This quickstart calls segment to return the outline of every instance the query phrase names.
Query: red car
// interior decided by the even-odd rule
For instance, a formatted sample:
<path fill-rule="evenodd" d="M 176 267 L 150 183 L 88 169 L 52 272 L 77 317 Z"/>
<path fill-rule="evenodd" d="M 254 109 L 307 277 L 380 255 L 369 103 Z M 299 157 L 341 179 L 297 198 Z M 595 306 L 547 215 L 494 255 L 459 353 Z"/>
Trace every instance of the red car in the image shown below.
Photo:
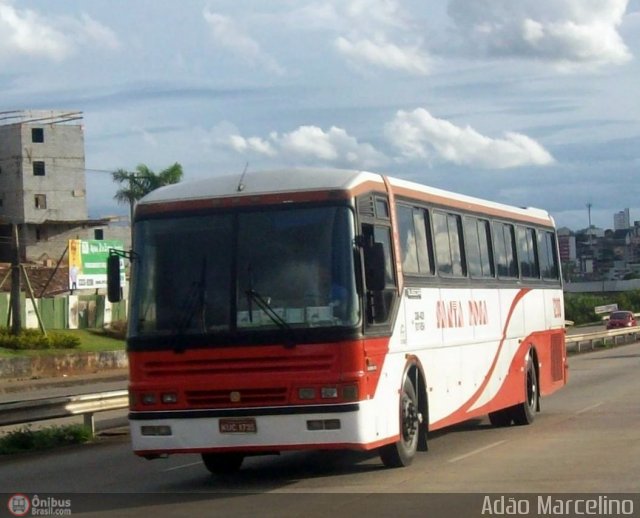
<path fill-rule="evenodd" d="M 607 329 L 612 329 L 628 327 L 632 327 L 637 325 L 636 319 L 631 311 L 616 311 L 611 314 L 606 326 Z"/>

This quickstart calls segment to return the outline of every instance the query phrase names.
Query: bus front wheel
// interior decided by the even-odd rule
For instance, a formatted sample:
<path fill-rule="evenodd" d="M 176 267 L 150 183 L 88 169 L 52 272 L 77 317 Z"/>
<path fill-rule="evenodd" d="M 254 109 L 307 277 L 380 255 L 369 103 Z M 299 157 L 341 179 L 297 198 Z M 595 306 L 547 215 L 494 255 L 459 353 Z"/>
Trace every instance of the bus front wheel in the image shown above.
<path fill-rule="evenodd" d="M 220 475 L 233 473 L 239 470 L 244 459 L 244 454 L 235 452 L 230 452 L 226 453 L 204 453 L 201 455 L 204 464 L 208 471 L 213 474 Z"/>
<path fill-rule="evenodd" d="M 400 399 L 400 439 L 395 443 L 380 447 L 379 454 L 384 465 L 391 468 L 408 466 L 412 462 L 418 448 L 419 433 L 419 429 L 421 422 L 421 415 L 419 411 L 418 400 L 413 384 L 407 376 L 404 381 Z"/>

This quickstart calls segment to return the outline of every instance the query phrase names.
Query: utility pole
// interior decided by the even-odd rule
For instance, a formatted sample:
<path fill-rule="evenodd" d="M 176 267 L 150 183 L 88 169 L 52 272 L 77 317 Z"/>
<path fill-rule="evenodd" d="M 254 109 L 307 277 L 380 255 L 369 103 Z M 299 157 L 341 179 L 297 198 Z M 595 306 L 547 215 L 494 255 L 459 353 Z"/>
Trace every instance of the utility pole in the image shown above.
<path fill-rule="evenodd" d="M 18 230 L 18 225 L 12 222 L 13 245 L 11 271 L 11 300 L 10 307 L 12 320 L 11 331 L 13 335 L 19 334 L 22 328 L 21 299 L 20 301 L 21 291 L 20 253 Z"/>
<path fill-rule="evenodd" d="M 591 225 L 592 227 L 591 218 L 591 210 L 592 204 L 593 203 L 589 202 L 586 204 L 588 211 L 588 223 L 589 241 L 589 245 L 591 248 L 592 244 L 592 238 Z"/>

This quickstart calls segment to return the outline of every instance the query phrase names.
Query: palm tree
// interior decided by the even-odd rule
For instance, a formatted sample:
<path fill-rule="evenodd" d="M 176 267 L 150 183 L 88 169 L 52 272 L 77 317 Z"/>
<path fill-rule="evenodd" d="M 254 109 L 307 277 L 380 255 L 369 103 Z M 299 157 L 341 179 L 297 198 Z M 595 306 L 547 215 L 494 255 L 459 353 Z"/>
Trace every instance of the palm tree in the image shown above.
<path fill-rule="evenodd" d="M 144 164 L 139 164 L 136 168 L 135 172 L 130 172 L 123 169 L 119 169 L 112 173 L 113 180 L 123 186 L 116 193 L 114 198 L 120 203 L 129 205 L 131 222 L 133 221 L 133 214 L 135 203 L 147 194 L 160 187 L 180 182 L 183 176 L 182 166 L 177 162 L 158 173 L 154 173 L 149 167 Z"/>

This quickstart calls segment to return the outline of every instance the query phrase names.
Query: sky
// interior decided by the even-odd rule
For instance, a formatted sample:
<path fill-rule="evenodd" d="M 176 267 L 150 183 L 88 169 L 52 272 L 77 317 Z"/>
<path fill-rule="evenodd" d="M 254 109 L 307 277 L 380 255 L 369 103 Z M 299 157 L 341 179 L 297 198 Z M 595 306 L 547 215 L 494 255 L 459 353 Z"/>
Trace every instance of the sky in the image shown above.
<path fill-rule="evenodd" d="M 183 166 L 185 181 L 251 170 L 313 166 L 363 169 L 516 206 L 532 206 L 549 210 L 558 225 L 580 230 L 590 223 L 603 228 L 613 228 L 613 214 L 629 207 L 632 221 L 640 219 L 640 0 L 164 0 L 0 0 L 0 110 L 81 110 L 84 118 L 88 210 L 91 218 L 128 213 L 128 208 L 113 201 L 117 187 L 108 172 L 144 164 L 157 172 L 177 162 Z"/>

